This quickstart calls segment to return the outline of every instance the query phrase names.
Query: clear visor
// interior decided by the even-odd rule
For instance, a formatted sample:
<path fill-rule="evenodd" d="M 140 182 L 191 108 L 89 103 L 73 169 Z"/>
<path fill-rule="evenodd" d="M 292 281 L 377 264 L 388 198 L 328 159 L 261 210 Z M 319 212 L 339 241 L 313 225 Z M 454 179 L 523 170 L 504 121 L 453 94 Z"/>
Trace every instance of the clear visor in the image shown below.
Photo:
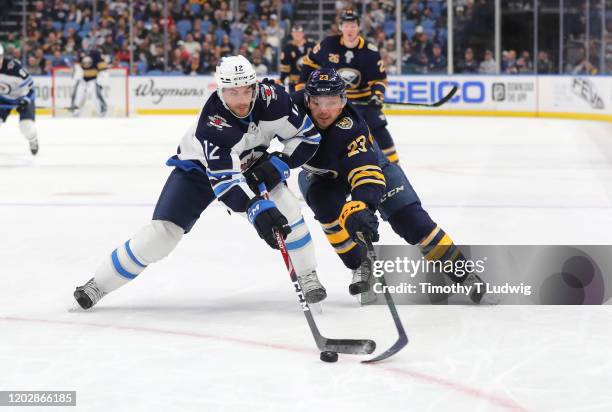
<path fill-rule="evenodd" d="M 336 109 L 340 108 L 344 106 L 346 102 L 346 96 L 336 95 L 334 96 L 308 96 L 308 101 L 309 105 L 315 107 L 319 109 Z"/>

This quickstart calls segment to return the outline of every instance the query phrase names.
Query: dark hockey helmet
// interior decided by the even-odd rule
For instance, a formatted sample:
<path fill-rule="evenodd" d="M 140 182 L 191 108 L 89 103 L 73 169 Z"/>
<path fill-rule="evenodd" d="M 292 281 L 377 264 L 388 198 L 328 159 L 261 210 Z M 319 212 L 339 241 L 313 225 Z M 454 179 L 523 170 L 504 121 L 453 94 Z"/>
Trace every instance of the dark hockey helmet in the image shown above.
<path fill-rule="evenodd" d="M 311 73 L 305 86 L 305 93 L 307 97 L 316 96 L 332 96 L 339 95 L 344 98 L 346 97 L 346 84 L 334 68 L 320 68 Z"/>
<path fill-rule="evenodd" d="M 360 24 L 360 18 L 359 13 L 352 9 L 346 9 L 341 13 L 340 18 L 340 23 L 342 23 L 346 21 L 355 21 Z"/>

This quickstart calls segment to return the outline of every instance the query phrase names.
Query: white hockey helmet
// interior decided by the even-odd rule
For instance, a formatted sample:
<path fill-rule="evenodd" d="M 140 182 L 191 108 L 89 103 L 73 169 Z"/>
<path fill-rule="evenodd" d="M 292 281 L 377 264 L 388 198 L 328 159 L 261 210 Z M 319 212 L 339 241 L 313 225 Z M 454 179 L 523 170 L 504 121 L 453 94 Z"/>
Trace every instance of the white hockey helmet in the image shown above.
<path fill-rule="evenodd" d="M 253 92 L 251 107 L 248 114 L 241 118 L 248 117 L 253 108 L 258 89 L 257 77 L 255 70 L 250 62 L 242 55 L 224 57 L 216 68 L 215 79 L 217 86 L 217 94 L 226 108 L 231 111 L 224 100 L 223 96 L 222 89 L 227 88 L 231 88 L 255 85 Z"/>

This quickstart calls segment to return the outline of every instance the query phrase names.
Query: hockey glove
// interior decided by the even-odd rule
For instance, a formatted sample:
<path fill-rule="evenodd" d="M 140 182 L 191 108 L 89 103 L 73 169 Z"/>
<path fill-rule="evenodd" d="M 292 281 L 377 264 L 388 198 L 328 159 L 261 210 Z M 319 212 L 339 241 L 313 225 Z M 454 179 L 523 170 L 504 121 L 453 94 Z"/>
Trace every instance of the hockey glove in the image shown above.
<path fill-rule="evenodd" d="M 250 223 L 254 225 L 260 237 L 266 241 L 271 248 L 278 249 L 278 245 L 273 232 L 273 228 L 279 230 L 284 239 L 292 231 L 285 216 L 283 216 L 272 201 L 265 199 L 260 196 L 256 196 L 255 198 L 251 199 L 247 205 L 247 216 Z"/>
<path fill-rule="evenodd" d="M 245 174 L 246 181 L 250 188 L 256 193 L 258 193 L 260 184 L 264 183 L 268 191 L 270 191 L 280 183 L 286 180 L 290 175 L 290 170 L 288 165 L 282 160 L 282 153 L 273 153 L 265 160 L 248 170 Z"/>
<path fill-rule="evenodd" d="M 364 241 L 360 235 L 368 235 L 372 242 L 379 241 L 378 224 L 379 226 L 378 220 L 374 212 L 368 208 L 364 202 L 360 201 L 348 201 L 343 207 L 340 215 L 339 222 L 340 226 L 345 229 L 353 240 L 354 242 L 363 243 Z"/>
<path fill-rule="evenodd" d="M 27 110 L 28 107 L 31 102 L 29 98 L 25 97 L 24 97 L 20 99 L 19 98 L 18 104 L 16 110 L 20 113 L 22 113 Z"/>
<path fill-rule="evenodd" d="M 384 102 L 383 99 L 383 97 L 376 93 L 373 93 L 368 101 L 368 104 L 372 106 L 378 107 L 382 107 Z"/>

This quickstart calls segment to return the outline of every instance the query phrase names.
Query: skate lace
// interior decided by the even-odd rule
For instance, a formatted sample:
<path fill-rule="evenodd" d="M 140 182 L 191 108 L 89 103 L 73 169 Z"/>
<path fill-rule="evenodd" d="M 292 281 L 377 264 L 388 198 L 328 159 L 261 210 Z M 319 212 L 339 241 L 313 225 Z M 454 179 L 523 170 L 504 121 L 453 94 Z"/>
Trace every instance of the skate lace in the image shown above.
<path fill-rule="evenodd" d="M 312 271 L 312 272 L 306 274 L 299 277 L 300 284 L 303 290 L 307 292 L 308 291 L 322 287 L 318 279 L 316 271 Z"/>
<path fill-rule="evenodd" d="M 95 279 L 90 279 L 82 288 L 82 290 L 89 296 L 93 303 L 94 304 L 98 302 L 105 294 L 104 292 L 100 290 L 94 280 Z"/>

